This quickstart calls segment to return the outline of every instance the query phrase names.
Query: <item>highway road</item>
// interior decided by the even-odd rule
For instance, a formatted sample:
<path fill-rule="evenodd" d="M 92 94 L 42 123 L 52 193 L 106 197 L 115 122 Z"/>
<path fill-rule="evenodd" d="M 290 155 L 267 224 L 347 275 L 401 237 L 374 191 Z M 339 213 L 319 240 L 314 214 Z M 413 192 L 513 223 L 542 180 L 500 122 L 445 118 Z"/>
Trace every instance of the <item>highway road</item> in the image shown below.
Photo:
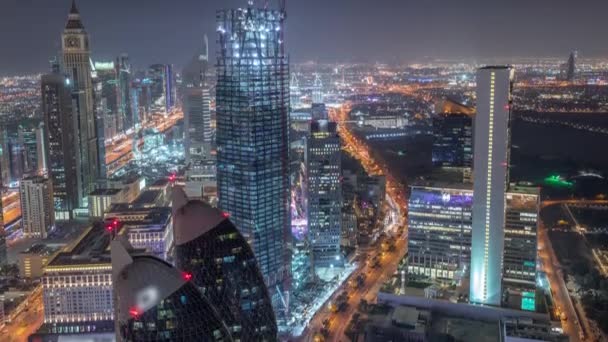
<path fill-rule="evenodd" d="M 2 342 L 27 342 L 28 336 L 35 332 L 42 324 L 44 319 L 44 315 L 42 297 L 42 290 L 34 291 L 30 297 L 27 309 L 25 310 L 16 317 L 14 321 L 7 325 L 0 333 Z"/>
<path fill-rule="evenodd" d="M 330 303 L 345 290 L 349 292 L 348 306 L 344 311 L 335 313 L 330 312 L 327 305 L 323 306 L 311 320 L 300 341 L 313 341 L 316 334 L 320 332 L 326 319 L 330 321 L 330 333 L 326 341 L 347 341 L 344 333 L 361 300 L 374 301 L 383 283 L 393 275 L 407 251 L 407 232 L 404 228 L 400 236 L 396 235 L 401 227 L 405 228 L 407 205 L 402 185 L 395 181 L 395 177 L 389 172 L 384 163 L 380 162 L 373 158 L 370 147 L 354 135 L 346 124 L 350 110 L 350 106 L 346 104 L 339 109 L 330 109 L 330 118 L 339 124 L 339 133 L 344 145 L 344 150 L 360 162 L 367 173 L 371 175 L 385 175 L 387 180 L 387 202 L 389 209 L 388 215 L 392 218 L 391 224 L 385 227 L 385 231 L 396 233 L 380 241 L 371 248 L 364 259 L 359 260 L 359 268 L 353 272 L 349 279 L 356 279 L 359 274 L 365 274 L 365 284 L 359 289 L 354 289 L 346 282 L 339 287 L 330 299 Z M 395 250 L 391 252 L 382 252 L 379 244 L 390 239 L 395 242 Z M 380 265 L 374 269 L 368 262 L 376 257 L 380 258 Z"/>
<path fill-rule="evenodd" d="M 565 284 L 561 266 L 555 254 L 548 236 L 548 229 L 541 223 L 539 223 L 538 234 L 538 241 L 539 255 L 543 268 L 548 278 L 553 296 L 554 305 L 558 310 L 557 314 L 565 313 L 567 317 L 566 321 L 562 321 L 562 327 L 564 331 L 570 338 L 570 342 L 584 341 L 580 325 L 577 314 Z"/>
<path fill-rule="evenodd" d="M 134 136 L 140 132 L 134 132 L 129 135 L 121 139 L 114 140 L 107 144 L 106 145 L 106 164 L 108 167 L 108 174 L 118 169 L 130 161 L 133 156 L 132 152 L 133 145 L 132 140 Z M 183 113 L 181 109 L 175 109 L 166 116 L 162 115 L 152 115 L 153 118 L 144 124 L 141 130 L 146 129 L 155 128 L 160 132 L 165 132 L 176 124 L 179 120 L 183 118 Z M 143 145 L 143 140 L 140 136 L 137 141 L 139 146 Z"/>

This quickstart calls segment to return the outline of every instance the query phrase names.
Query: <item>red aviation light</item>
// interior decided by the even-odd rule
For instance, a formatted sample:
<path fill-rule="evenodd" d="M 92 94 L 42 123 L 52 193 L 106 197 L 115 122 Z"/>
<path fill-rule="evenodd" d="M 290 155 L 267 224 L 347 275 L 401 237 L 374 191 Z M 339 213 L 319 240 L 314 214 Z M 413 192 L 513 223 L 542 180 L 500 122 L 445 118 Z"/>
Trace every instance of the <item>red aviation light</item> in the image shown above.
<path fill-rule="evenodd" d="M 222 212 L 222 216 L 225 218 L 229 218 L 230 217 L 230 213 L 226 212 Z"/>
<path fill-rule="evenodd" d="M 139 314 L 141 314 L 137 308 L 133 307 L 134 308 L 130 308 L 129 311 L 130 316 L 136 319 L 141 315 Z"/>
<path fill-rule="evenodd" d="M 181 273 L 182 277 L 185 281 L 190 281 L 193 277 L 192 273 L 190 273 L 185 271 Z"/>

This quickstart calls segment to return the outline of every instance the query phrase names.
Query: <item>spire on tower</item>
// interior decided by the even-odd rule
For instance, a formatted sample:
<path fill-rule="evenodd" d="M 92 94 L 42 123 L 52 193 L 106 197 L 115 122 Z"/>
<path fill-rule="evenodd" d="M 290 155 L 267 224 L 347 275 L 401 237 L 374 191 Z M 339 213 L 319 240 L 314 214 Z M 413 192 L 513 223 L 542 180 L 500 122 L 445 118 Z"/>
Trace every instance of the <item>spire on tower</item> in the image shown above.
<path fill-rule="evenodd" d="M 79 15 L 79 12 L 76 5 L 76 1 L 74 0 L 72 0 L 72 6 L 71 4 L 70 14 L 74 14 Z"/>
<path fill-rule="evenodd" d="M 68 16 L 68 20 L 66 25 L 66 29 L 84 29 L 84 27 L 82 23 L 80 18 L 80 14 L 76 6 L 76 1 L 72 0 L 72 3 L 70 11 Z"/>

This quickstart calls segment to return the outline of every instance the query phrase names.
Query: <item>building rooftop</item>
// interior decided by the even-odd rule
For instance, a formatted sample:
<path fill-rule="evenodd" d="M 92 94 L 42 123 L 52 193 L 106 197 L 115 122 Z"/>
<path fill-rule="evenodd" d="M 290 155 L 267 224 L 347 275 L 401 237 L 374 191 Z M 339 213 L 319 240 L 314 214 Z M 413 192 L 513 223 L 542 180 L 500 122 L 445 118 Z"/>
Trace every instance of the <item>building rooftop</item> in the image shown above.
<path fill-rule="evenodd" d="M 540 195 L 540 187 L 537 187 L 526 184 L 516 183 L 511 183 L 507 192 L 510 193 L 526 194 L 533 195 Z"/>
<path fill-rule="evenodd" d="M 149 188 L 161 188 L 167 186 L 169 183 L 170 182 L 168 178 L 161 178 L 154 181 L 150 186 L 149 184 Z"/>
<path fill-rule="evenodd" d="M 57 247 L 52 247 L 42 243 L 40 244 L 35 244 L 20 253 L 21 254 L 29 254 L 41 256 L 47 256 L 51 255 L 61 248 Z"/>
<path fill-rule="evenodd" d="M 140 195 L 130 204 L 134 207 L 142 207 L 155 205 L 163 195 L 162 190 L 158 189 L 152 190 L 145 190 L 140 193 Z"/>
<path fill-rule="evenodd" d="M 90 196 L 111 196 L 120 193 L 121 189 L 112 188 L 108 189 L 106 188 L 102 188 L 100 189 L 96 189 L 90 193 Z"/>
<path fill-rule="evenodd" d="M 417 178 L 411 182 L 411 187 L 421 187 L 444 188 L 464 190 L 473 190 L 473 184 L 463 182 L 463 168 L 436 168 L 431 173 L 431 174 L 423 178 Z"/>
<path fill-rule="evenodd" d="M 54 267 L 74 265 L 99 264 L 109 264 L 110 260 L 109 245 L 111 236 L 106 230 L 102 223 L 96 223 L 85 229 L 78 239 L 63 249 L 56 257 L 51 260 L 45 269 Z"/>

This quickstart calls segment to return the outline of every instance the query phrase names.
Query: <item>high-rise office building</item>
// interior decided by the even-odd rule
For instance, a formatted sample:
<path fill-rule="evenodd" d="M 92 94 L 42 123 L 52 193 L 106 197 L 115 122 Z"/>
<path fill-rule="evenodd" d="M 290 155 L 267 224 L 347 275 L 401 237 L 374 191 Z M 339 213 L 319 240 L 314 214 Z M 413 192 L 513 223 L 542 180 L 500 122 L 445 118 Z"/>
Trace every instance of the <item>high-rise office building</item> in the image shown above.
<path fill-rule="evenodd" d="M 117 121 L 119 117 L 118 88 L 118 78 L 117 67 L 114 61 L 107 62 L 95 62 L 94 66 L 97 73 L 97 77 L 101 85 L 101 99 L 99 99 L 104 112 L 103 114 L 104 136 L 106 139 L 110 139 L 114 137 L 121 131 L 123 126 L 122 121 L 118 122 Z"/>
<path fill-rule="evenodd" d="M 314 80 L 312 88 L 312 102 L 313 104 L 317 104 L 324 103 L 323 88 L 322 80 L 321 79 L 319 74 L 317 73 Z"/>
<path fill-rule="evenodd" d="M 277 340 L 277 327 L 270 297 L 251 247 L 228 218 L 220 211 L 201 201 L 190 201 L 181 206 L 184 200 L 174 199 L 175 221 L 174 227 L 175 235 L 176 266 L 192 275 L 192 281 L 218 310 L 233 336 L 236 340 L 273 341 Z M 186 198 L 180 188 L 180 193 L 174 195 Z"/>
<path fill-rule="evenodd" d="M 454 284 L 468 275 L 471 249 L 471 239 L 473 192 L 471 188 L 462 184 L 438 182 L 424 185 L 415 185 L 411 187 L 411 193 L 408 206 L 408 273 L 426 277 L 443 284 Z"/>
<path fill-rule="evenodd" d="M 291 108 L 299 108 L 301 105 L 301 93 L 299 85 L 299 81 L 296 74 L 295 71 L 292 75 L 290 83 L 290 102 Z"/>
<path fill-rule="evenodd" d="M 72 3 L 67 23 L 62 35 L 63 69 L 69 76 L 72 83 L 72 99 L 75 106 L 74 110 L 77 126 L 75 130 L 75 147 L 77 152 L 78 182 L 78 207 L 86 207 L 86 200 L 88 195 L 92 190 L 99 174 L 99 167 L 98 152 L 99 147 L 96 127 L 97 122 L 94 108 L 94 104 L 90 56 L 90 50 L 89 37 L 83 25 L 74 1 Z"/>
<path fill-rule="evenodd" d="M 77 121 L 73 111 L 71 94 L 72 94 L 71 80 L 59 74 L 48 74 L 41 77 L 42 110 L 45 128 L 45 137 L 46 155 L 49 177 L 52 181 L 55 213 L 58 220 L 66 220 L 71 218 L 74 209 L 78 207 L 78 182 L 80 170 L 77 166 L 77 158 L 76 133 Z"/>
<path fill-rule="evenodd" d="M 203 294 L 192 281 L 192 274 L 180 271 L 168 263 L 158 258 L 129 251 L 129 245 L 116 239 L 111 242 L 112 264 L 116 314 L 117 340 L 122 341 L 211 341 L 223 342 L 233 340 L 220 313 L 212 304 L 209 297 Z"/>
<path fill-rule="evenodd" d="M 283 24 L 285 12 L 266 8 L 256 8 L 251 5 L 243 9 L 222 10 L 217 13 L 219 44 L 217 63 L 216 109 L 217 117 L 217 163 L 219 208 L 231 216 L 232 220 L 253 248 L 267 286 L 274 293 L 273 302 L 279 304 L 282 290 L 280 284 L 287 285 L 289 277 L 289 264 L 288 243 L 290 234 L 289 187 L 289 124 L 289 65 L 284 49 Z"/>
<path fill-rule="evenodd" d="M 185 88 L 184 101 L 184 112 L 186 163 L 196 163 L 209 158 L 211 147 L 213 134 L 211 124 L 210 97 L 209 88 L 205 85 L 194 87 Z"/>
<path fill-rule="evenodd" d="M 566 68 L 566 80 L 570 82 L 571 82 L 575 79 L 576 75 L 576 62 L 578 55 L 578 51 L 575 50 L 570 53 L 567 63 Z"/>
<path fill-rule="evenodd" d="M 341 160 L 340 140 L 337 131 L 336 123 L 325 121 L 313 121 L 310 125 L 310 131 L 306 139 L 305 164 L 306 173 L 305 182 L 307 205 L 308 238 L 312 253 L 312 261 L 315 268 L 340 267 L 344 264 L 340 250 L 342 211 Z"/>
<path fill-rule="evenodd" d="M 432 118 L 433 130 L 432 161 L 434 166 L 449 167 L 464 167 L 471 168 L 473 159 L 472 126 L 472 118 L 470 115 L 457 113 L 440 113 Z"/>
<path fill-rule="evenodd" d="M 480 68 L 477 73 L 477 113 L 475 118 L 474 141 L 474 169 L 473 173 L 474 189 L 472 247 L 470 278 L 470 302 L 492 305 L 501 305 L 501 296 L 502 256 L 504 241 L 505 207 L 505 195 L 509 178 L 510 120 L 514 69 L 506 66 Z"/>
<path fill-rule="evenodd" d="M 131 97 L 131 67 L 128 55 L 123 54 L 116 58 L 116 65 L 118 72 L 118 99 L 119 117 L 122 122 L 123 132 L 125 132 L 133 128 L 135 120 L 134 118 Z"/>
<path fill-rule="evenodd" d="M 53 198 L 53 187 L 50 179 L 40 176 L 24 177 L 20 183 L 20 198 L 22 218 L 22 226 L 24 237 L 46 238 L 49 231 L 53 229 L 55 222 L 55 218 Z"/>
<path fill-rule="evenodd" d="M 2 200 L 0 198 L 0 266 L 6 265 L 8 261 L 7 259 L 7 255 L 6 234 L 4 222 L 3 207 L 3 205 Z M 0 182 L 0 186 L 2 185 Z"/>
<path fill-rule="evenodd" d="M 511 184 L 506 195 L 506 211 L 504 237 L 503 268 L 502 281 L 504 305 L 516 307 L 523 310 L 535 311 L 537 263 L 537 236 L 539 205 L 540 193 L 538 188 L 519 186 Z"/>
<path fill-rule="evenodd" d="M 105 130 L 104 119 L 105 121 L 107 111 L 106 106 L 106 102 L 103 96 L 102 80 L 98 76 L 97 70 L 93 66 L 92 69 L 92 78 L 91 76 L 94 97 L 95 123 L 97 139 L 97 149 L 98 153 L 97 155 L 98 173 L 96 177 L 97 184 L 107 178 L 107 173 L 105 149 Z"/>
<path fill-rule="evenodd" d="M 11 183 L 10 176 L 10 153 L 8 145 L 8 137 L 7 130 L 5 126 L 1 125 L 0 128 L 0 181 L 2 185 L 7 186 Z"/>
<path fill-rule="evenodd" d="M 207 36 L 205 36 L 203 50 L 197 55 L 193 59 L 184 69 L 182 76 L 184 112 L 185 148 L 186 164 L 197 164 L 204 160 L 210 160 L 213 131 L 211 125 L 211 116 L 209 86 L 207 80 L 207 73 L 209 61 L 208 54 L 208 43 Z"/>
<path fill-rule="evenodd" d="M 165 83 L 165 111 L 168 113 L 173 109 L 176 103 L 175 75 L 173 69 L 173 65 L 167 64 L 164 69 L 165 77 L 164 75 Z"/>
<path fill-rule="evenodd" d="M 184 122 L 186 157 L 186 163 L 199 164 L 204 160 L 209 160 L 211 155 L 211 148 L 213 137 L 213 131 L 211 125 L 211 102 L 207 77 L 207 73 L 209 66 L 209 48 L 206 34 L 203 43 L 203 48 L 201 52 L 193 58 L 191 62 L 187 65 L 182 74 L 184 112 Z"/>
<path fill-rule="evenodd" d="M 166 113 L 166 75 L 165 70 L 166 66 L 163 64 L 154 64 L 149 67 L 148 72 L 148 77 L 150 84 L 150 89 L 152 112 L 159 113 Z"/>
<path fill-rule="evenodd" d="M 36 160 L 36 169 L 37 173 L 48 177 L 48 164 L 46 152 L 48 147 L 46 145 L 47 142 L 45 137 L 45 133 L 46 127 L 43 120 L 38 125 L 35 131 L 36 138 L 35 138 Z"/>

